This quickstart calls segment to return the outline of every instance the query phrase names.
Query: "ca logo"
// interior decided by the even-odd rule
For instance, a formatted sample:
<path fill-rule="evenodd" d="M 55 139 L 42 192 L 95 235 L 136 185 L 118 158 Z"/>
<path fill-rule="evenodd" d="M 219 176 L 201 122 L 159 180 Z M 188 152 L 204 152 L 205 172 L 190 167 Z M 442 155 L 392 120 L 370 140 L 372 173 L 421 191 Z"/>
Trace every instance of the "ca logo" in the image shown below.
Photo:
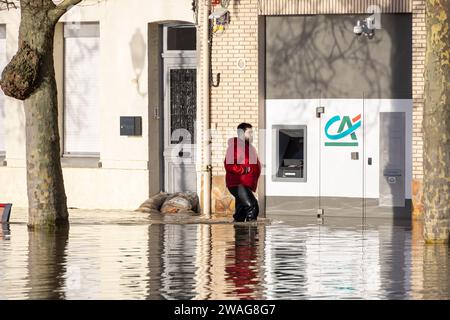
<path fill-rule="evenodd" d="M 328 139 L 333 141 L 325 142 L 325 146 L 358 146 L 357 136 L 355 131 L 361 127 L 361 114 L 360 114 L 352 119 L 348 116 L 341 117 L 337 115 L 333 117 L 326 123 L 325 130 L 325 134 Z M 340 121 L 340 124 L 336 133 L 334 134 L 330 134 L 330 129 L 335 123 Z M 343 139 L 348 136 L 352 137 L 351 138 L 352 142 L 348 142 L 338 141 Z"/>

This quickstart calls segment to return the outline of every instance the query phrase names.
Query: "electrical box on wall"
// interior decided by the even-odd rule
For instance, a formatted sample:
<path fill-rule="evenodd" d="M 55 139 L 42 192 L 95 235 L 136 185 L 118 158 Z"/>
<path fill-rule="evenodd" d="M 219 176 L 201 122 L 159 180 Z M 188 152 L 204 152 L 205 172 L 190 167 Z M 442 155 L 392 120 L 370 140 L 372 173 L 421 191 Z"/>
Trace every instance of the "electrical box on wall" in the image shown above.
<path fill-rule="evenodd" d="M 123 136 L 141 136 L 142 134 L 142 117 L 135 117 L 121 116 L 120 119 L 120 135 Z"/>

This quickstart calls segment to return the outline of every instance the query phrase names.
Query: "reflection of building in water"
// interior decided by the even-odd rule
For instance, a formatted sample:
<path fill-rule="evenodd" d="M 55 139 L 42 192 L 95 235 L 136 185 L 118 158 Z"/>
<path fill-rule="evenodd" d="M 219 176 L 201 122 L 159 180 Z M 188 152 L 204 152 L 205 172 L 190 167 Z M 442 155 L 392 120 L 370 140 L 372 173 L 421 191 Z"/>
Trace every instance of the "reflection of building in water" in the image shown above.
<path fill-rule="evenodd" d="M 348 298 L 352 297 L 373 298 L 379 294 L 381 282 L 380 276 L 379 231 L 373 230 L 332 229 L 324 226 L 314 226 L 303 228 L 296 228 L 284 225 L 266 227 L 266 274 L 265 278 L 266 284 L 267 299 L 318 298 Z"/>
<path fill-rule="evenodd" d="M 146 296 L 147 292 L 148 263 L 147 258 L 148 234 L 148 226 L 108 225 L 100 226 L 79 226 L 71 229 L 70 241 L 67 247 L 67 261 L 68 269 L 66 275 L 65 291 L 67 299 L 138 299 Z"/>
<path fill-rule="evenodd" d="M 400 299 L 405 297 L 406 292 L 410 292 L 410 286 L 411 272 L 410 268 L 411 254 L 411 238 L 410 227 L 397 225 L 397 223 L 394 219 L 393 224 L 380 226 L 378 229 L 379 231 L 381 263 L 381 271 L 384 279 L 389 279 L 389 281 L 385 281 L 381 289 L 385 299 Z"/>
<path fill-rule="evenodd" d="M 349 227 L 349 220 L 337 220 L 332 222 L 329 218 L 327 225 L 285 223 L 262 226 L 224 224 L 210 225 L 73 225 L 70 230 L 70 240 L 67 233 L 49 234 L 28 231 L 25 225 L 12 225 L 10 240 L 0 239 L 0 299 L 206 299 L 299 299 L 303 298 L 426 299 L 447 299 L 450 291 L 450 259 L 448 246 L 424 245 L 421 222 L 413 221 L 412 236 L 409 224 L 377 222 L 370 220 L 361 227 L 361 220 L 356 219 L 356 225 Z"/>
<path fill-rule="evenodd" d="M 211 300 L 244 298 L 261 299 L 263 292 L 262 284 L 263 246 L 259 240 L 264 234 L 263 228 L 258 229 L 254 227 L 235 228 L 232 224 L 225 225 L 171 225 L 153 226 L 151 231 L 153 240 L 161 239 L 161 260 L 156 259 L 157 250 L 153 249 L 152 253 L 149 257 L 150 289 L 148 298 L 153 299 L 207 299 Z"/>
<path fill-rule="evenodd" d="M 195 297 L 196 279 L 196 273 L 197 269 L 196 262 L 198 252 L 200 229 L 202 225 L 164 225 L 164 230 L 162 256 L 163 267 L 161 275 L 161 295 L 166 299 L 191 299 Z"/>
<path fill-rule="evenodd" d="M 307 291 L 309 297 L 345 298 L 358 297 L 368 299 L 377 297 L 380 289 L 380 271 L 379 238 L 378 230 L 348 230 L 342 229 L 334 230 L 325 226 L 319 226 L 311 229 L 306 238 L 306 260 Z"/>
<path fill-rule="evenodd" d="M 210 270 L 214 270 L 211 260 L 211 244 L 210 240 L 211 228 L 209 225 L 165 225 L 159 224 L 149 226 L 148 261 L 148 290 L 147 299 L 210 299 L 214 290 L 209 290 L 211 278 Z"/>
<path fill-rule="evenodd" d="M 209 300 L 223 299 L 223 293 L 226 286 L 224 270 L 225 260 L 225 244 L 234 238 L 234 234 L 230 230 L 230 225 L 217 225 L 213 227 L 210 225 L 202 225 L 199 229 L 200 234 L 197 249 L 197 255 L 196 264 L 198 269 L 195 276 L 196 282 L 196 294 L 195 299 L 211 299 Z"/>
<path fill-rule="evenodd" d="M 28 264 L 28 256 L 27 252 L 28 240 L 28 233 L 26 229 L 12 226 L 13 237 L 12 235 L 9 240 L 5 239 L 6 231 L 1 230 L 0 243 L 0 300 L 11 299 L 23 299 L 27 298 L 27 294 L 21 289 L 27 284 L 28 270 L 26 267 Z"/>
<path fill-rule="evenodd" d="M 160 227 L 161 235 L 154 237 L 163 239 L 161 247 L 161 264 L 156 261 L 149 264 L 151 298 L 176 299 L 207 299 L 211 300 L 245 298 L 258 299 L 262 297 L 263 288 L 261 286 L 261 270 L 263 255 L 263 247 L 259 242 L 258 232 L 264 235 L 262 228 L 258 230 L 254 227 L 246 227 L 242 229 L 235 229 L 233 225 L 165 225 Z M 160 278 L 151 276 L 160 274 Z M 157 257 L 149 257 L 151 261 Z"/>
<path fill-rule="evenodd" d="M 162 244 L 164 240 L 164 225 L 160 224 L 150 225 L 148 228 L 148 242 L 147 249 L 148 271 L 148 280 L 147 294 L 146 299 L 151 300 L 158 300 L 163 299 L 160 292 L 161 284 L 161 276 L 163 265 L 162 259 L 162 255 L 163 249 Z"/>
<path fill-rule="evenodd" d="M 305 262 L 306 248 L 305 239 L 308 235 L 301 229 L 288 226 L 272 226 L 266 228 L 265 243 L 265 295 L 264 299 L 295 298 L 301 298 L 306 296 L 306 275 Z"/>

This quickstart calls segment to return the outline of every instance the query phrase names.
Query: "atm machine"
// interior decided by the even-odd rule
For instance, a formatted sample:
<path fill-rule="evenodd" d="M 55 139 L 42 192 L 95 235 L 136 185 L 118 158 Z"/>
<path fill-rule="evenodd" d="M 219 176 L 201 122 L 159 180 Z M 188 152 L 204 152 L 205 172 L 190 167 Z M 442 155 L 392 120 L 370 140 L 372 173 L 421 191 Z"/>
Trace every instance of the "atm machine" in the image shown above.
<path fill-rule="evenodd" d="M 305 159 L 306 153 L 306 126 L 296 125 L 273 125 L 274 135 L 274 154 L 275 158 L 273 162 L 273 181 L 306 181 L 306 175 Z"/>

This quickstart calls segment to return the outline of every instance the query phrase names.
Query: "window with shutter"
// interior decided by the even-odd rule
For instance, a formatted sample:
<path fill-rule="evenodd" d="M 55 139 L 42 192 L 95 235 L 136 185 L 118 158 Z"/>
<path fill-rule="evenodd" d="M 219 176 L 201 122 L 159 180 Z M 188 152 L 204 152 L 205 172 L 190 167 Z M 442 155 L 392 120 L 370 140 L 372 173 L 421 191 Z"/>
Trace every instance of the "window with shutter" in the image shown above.
<path fill-rule="evenodd" d="M 5 127 L 6 123 L 5 116 L 5 97 L 3 92 L 0 87 L 0 157 L 5 156 Z M 6 25 L 0 23 L 0 74 L 6 65 L 7 61 L 6 52 Z"/>
<path fill-rule="evenodd" d="M 90 23 L 72 24 L 68 23 L 64 25 L 64 155 L 87 155 L 98 156 L 100 151 L 100 108 L 99 77 L 100 73 L 99 48 L 99 23 Z"/>

